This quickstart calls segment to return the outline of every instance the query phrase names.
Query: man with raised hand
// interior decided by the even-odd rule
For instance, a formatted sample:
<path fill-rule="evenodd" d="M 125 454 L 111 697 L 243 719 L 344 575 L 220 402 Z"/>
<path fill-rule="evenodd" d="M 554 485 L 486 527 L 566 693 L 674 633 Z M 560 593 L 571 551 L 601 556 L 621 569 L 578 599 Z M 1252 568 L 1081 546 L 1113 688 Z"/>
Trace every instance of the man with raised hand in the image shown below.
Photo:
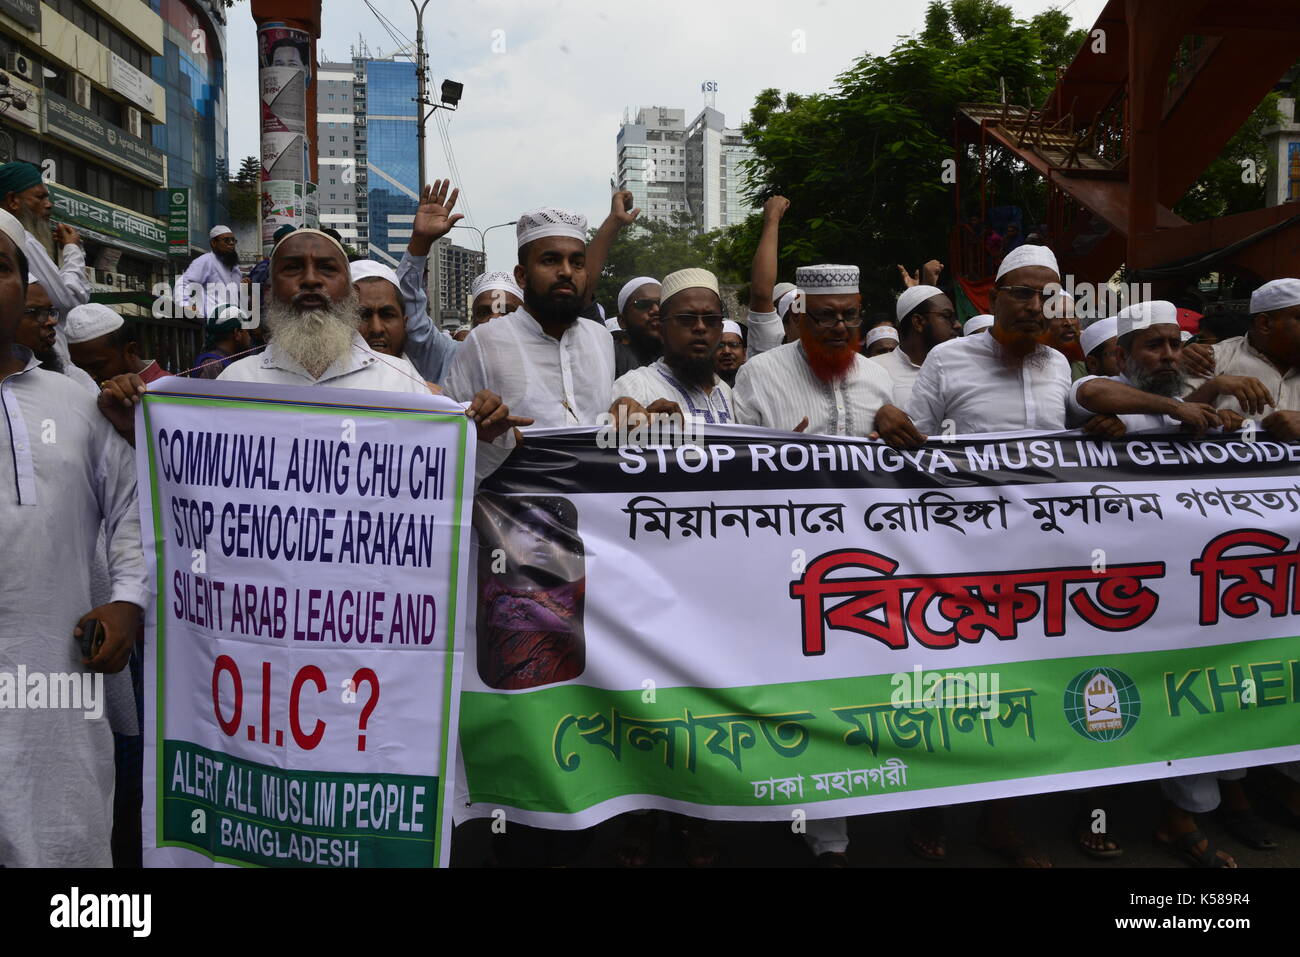
<path fill-rule="evenodd" d="M 900 408 L 907 408 L 915 381 L 927 356 L 936 345 L 960 336 L 960 328 L 952 302 L 946 294 L 934 285 L 911 285 L 899 297 L 896 306 L 898 348 L 872 359 L 888 372 L 893 383 L 892 404 Z"/>
<path fill-rule="evenodd" d="M 443 330 L 434 328 L 428 309 L 428 301 L 423 282 L 427 267 L 427 259 L 435 241 L 444 236 L 463 218 L 463 214 L 452 214 L 460 191 L 452 189 L 448 180 L 437 180 L 424 188 L 413 220 L 411 238 L 396 271 L 405 321 L 405 348 L 409 359 L 425 380 L 441 384 L 460 343 Z"/>
<path fill-rule="evenodd" d="M 893 385 L 888 373 L 859 353 L 862 318 L 858 266 L 825 264 L 798 268 L 796 276 L 797 287 L 807 300 L 803 310 L 795 309 L 799 339 L 749 360 L 738 373 L 735 389 L 736 415 L 739 423 L 788 430 L 805 428 L 812 433 L 866 437 L 877 434 L 891 444 L 906 447 L 920 446 L 925 440 L 902 411 L 891 404 Z"/>
<path fill-rule="evenodd" d="M 777 282 L 779 240 L 779 223 L 791 204 L 785 196 L 775 195 L 766 200 L 763 207 L 762 229 L 751 267 L 749 310 L 747 321 L 749 333 L 748 351 L 752 358 L 786 343 L 794 342 L 798 334 L 792 327 L 793 317 L 789 310 L 795 300 L 792 294 L 796 284 Z"/>

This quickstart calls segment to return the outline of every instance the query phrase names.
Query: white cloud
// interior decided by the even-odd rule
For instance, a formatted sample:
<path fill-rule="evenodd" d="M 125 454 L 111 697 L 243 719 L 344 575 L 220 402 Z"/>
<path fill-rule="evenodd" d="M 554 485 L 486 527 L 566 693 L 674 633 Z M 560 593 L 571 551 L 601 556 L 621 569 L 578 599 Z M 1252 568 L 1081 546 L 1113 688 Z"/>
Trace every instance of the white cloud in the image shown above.
<path fill-rule="evenodd" d="M 654 104 L 686 109 L 688 121 L 703 105 L 700 82 L 718 82 L 717 106 L 734 126 L 744 120 L 758 91 L 768 87 L 807 93 L 826 90 L 863 53 L 883 54 L 901 37 L 922 27 L 926 3 L 921 0 L 638 0 L 553 0 L 545 1 L 430 3 L 424 28 L 433 90 L 446 77 L 465 83 L 460 111 L 445 116 L 474 221 L 479 228 L 511 220 L 527 209 L 548 203 L 582 211 L 596 224 L 608 213 L 609 180 L 615 169 L 615 138 L 625 109 Z M 255 27 L 246 2 L 231 8 L 227 36 L 232 169 L 242 157 L 259 153 L 258 128 L 243 105 L 257 102 Z M 346 61 L 358 37 L 387 56 L 398 46 L 363 2 L 325 2 L 318 58 Z M 498 228 L 488 235 L 489 268 L 509 268 L 515 259 L 512 231 Z M 414 15 L 408 0 L 373 0 L 377 8 L 409 39 L 415 36 Z M 448 175 L 436 123 L 427 123 L 427 173 L 430 179 Z M 1074 0 L 1065 6 L 1077 25 L 1092 25 L 1105 0 Z M 1017 15 L 1026 17 L 1054 5 L 1040 0 L 1011 0 Z M 477 234 L 465 229 L 456 233 L 463 245 L 477 247 Z M 504 31 L 505 53 L 492 52 L 495 30 Z M 801 31 L 807 52 L 792 52 L 796 31 Z"/>

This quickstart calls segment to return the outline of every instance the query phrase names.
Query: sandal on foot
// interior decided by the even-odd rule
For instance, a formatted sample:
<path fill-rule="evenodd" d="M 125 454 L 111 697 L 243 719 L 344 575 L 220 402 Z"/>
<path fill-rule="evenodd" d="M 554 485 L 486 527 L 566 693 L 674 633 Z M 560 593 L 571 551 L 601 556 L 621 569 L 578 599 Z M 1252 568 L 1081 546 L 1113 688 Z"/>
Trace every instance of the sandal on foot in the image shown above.
<path fill-rule="evenodd" d="M 1280 845 L 1268 835 L 1265 824 L 1252 809 L 1237 811 L 1220 810 L 1220 819 L 1225 829 L 1242 844 L 1255 850 L 1263 851 L 1274 850 Z"/>
<path fill-rule="evenodd" d="M 816 861 L 818 867 L 827 868 L 848 868 L 849 864 L 846 853 L 840 852 L 827 851 L 817 856 Z"/>
<path fill-rule="evenodd" d="M 1192 867 L 1206 869 L 1235 868 L 1235 862 L 1231 862 L 1220 856 L 1217 847 L 1200 829 L 1195 829 L 1172 839 L 1166 839 L 1157 834 L 1155 838 L 1156 843 L 1178 856 Z M 1195 847 L 1202 842 L 1206 843 L 1204 850 L 1198 852 Z"/>
<path fill-rule="evenodd" d="M 995 844 L 986 839 L 981 839 L 979 843 L 987 851 L 994 854 L 1013 867 L 1022 868 L 1051 868 L 1050 860 L 1032 844 L 1016 835 L 1012 835 L 1007 843 Z"/>
<path fill-rule="evenodd" d="M 903 841 L 908 850 L 921 859 L 934 862 L 942 862 L 946 860 L 946 836 L 944 832 L 944 815 L 940 808 L 926 808 L 910 812 L 908 816 L 906 833 Z"/>
<path fill-rule="evenodd" d="M 1124 850 L 1114 840 L 1104 833 L 1093 833 L 1092 828 L 1092 816 L 1088 811 L 1080 812 L 1076 825 L 1074 836 L 1076 844 L 1080 851 L 1095 859 L 1111 859 L 1123 856 Z M 1104 847 L 1096 847 L 1090 842 L 1098 837 L 1104 843 Z"/>

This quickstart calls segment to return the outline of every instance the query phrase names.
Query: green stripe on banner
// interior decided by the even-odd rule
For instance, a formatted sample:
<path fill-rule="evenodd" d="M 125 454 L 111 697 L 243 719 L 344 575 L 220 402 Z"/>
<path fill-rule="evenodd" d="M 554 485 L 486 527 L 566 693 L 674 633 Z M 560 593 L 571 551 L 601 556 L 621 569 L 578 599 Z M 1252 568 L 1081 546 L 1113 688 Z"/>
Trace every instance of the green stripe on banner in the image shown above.
<path fill-rule="evenodd" d="M 460 725 L 467 773 L 473 803 L 505 804 L 530 812 L 576 812 L 618 796 L 645 794 L 706 806 L 774 806 L 774 818 L 788 816 L 781 806 L 855 797 L 866 812 L 874 795 L 1013 780 L 1052 774 L 1139 765 L 1296 745 L 1300 697 L 1300 637 L 1282 638 L 1184 649 L 1019 662 L 998 666 L 733 688 L 658 688 L 648 704 L 641 690 L 611 691 L 571 684 L 510 695 L 464 692 Z M 937 803 L 918 792 L 914 806 Z"/>
<path fill-rule="evenodd" d="M 335 867 L 435 867 L 438 778 L 390 774 L 318 772 L 277 768 L 238 759 L 184 741 L 163 741 L 159 846 L 184 846 L 222 862 L 247 865 L 311 865 Z"/>

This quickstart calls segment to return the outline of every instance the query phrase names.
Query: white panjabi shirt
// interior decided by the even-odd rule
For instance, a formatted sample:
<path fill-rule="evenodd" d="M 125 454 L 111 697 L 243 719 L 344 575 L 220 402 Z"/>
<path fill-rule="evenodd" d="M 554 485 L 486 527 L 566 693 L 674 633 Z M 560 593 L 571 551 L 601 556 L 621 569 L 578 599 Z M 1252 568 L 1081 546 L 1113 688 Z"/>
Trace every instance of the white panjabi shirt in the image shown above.
<path fill-rule="evenodd" d="M 820 434 L 864 437 L 873 432 L 876 414 L 882 406 L 891 403 L 893 386 L 887 371 L 859 354 L 854 356 L 854 362 L 846 376 L 833 384 L 826 384 L 813 373 L 801 341 L 780 346 L 746 362 L 739 370 L 733 391 L 737 421 L 744 424 L 791 431 L 806 416 L 809 420 L 806 432 Z"/>
<path fill-rule="evenodd" d="M 714 375 L 714 387 L 709 392 L 681 381 L 661 357 L 650 365 L 630 370 L 614 382 L 610 402 L 621 397 L 629 397 L 647 407 L 658 399 L 665 399 L 677 403 L 686 417 L 700 424 L 735 424 L 733 389 Z"/>
<path fill-rule="evenodd" d="M 922 367 L 913 361 L 901 346 L 878 356 L 870 357 L 870 361 L 875 362 L 887 371 L 893 383 L 893 390 L 891 404 L 901 409 L 906 409 L 911 397 L 913 387 Z"/>
<path fill-rule="evenodd" d="M 931 349 L 915 381 L 909 405 L 905 408 L 918 430 L 926 435 L 1021 431 L 1026 430 L 1057 431 L 1066 429 L 1067 400 L 1071 383 L 1070 363 L 1057 351 L 1041 344 L 1020 364 L 1007 363 L 1002 347 L 990 333 L 952 339 Z"/>

